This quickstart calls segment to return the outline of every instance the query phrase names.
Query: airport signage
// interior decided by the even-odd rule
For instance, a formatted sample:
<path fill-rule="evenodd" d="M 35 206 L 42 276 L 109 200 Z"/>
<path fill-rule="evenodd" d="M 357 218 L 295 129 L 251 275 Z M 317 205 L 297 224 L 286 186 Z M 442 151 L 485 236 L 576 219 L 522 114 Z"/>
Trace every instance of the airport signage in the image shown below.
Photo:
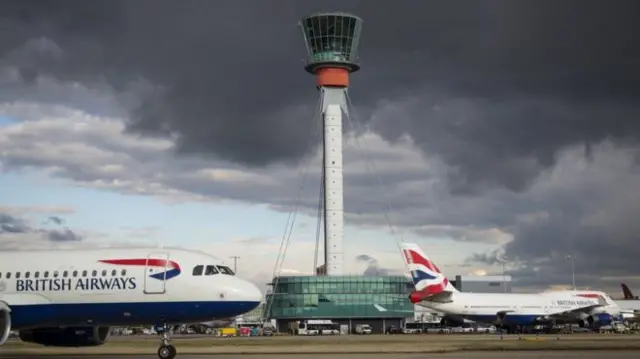
<path fill-rule="evenodd" d="M 111 278 L 80 278 L 76 279 L 68 278 L 38 279 L 20 279 L 16 280 L 16 292 L 46 292 L 69 291 L 107 291 L 134 290 L 137 286 L 135 277 L 115 277 Z"/>

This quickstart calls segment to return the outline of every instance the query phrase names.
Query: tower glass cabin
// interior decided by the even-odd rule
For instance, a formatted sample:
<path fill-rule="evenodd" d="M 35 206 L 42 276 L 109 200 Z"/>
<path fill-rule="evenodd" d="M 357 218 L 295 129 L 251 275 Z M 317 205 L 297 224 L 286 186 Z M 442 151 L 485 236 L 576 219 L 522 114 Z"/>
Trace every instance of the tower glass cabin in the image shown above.
<path fill-rule="evenodd" d="M 318 68 L 323 67 L 334 67 L 347 69 L 349 73 L 359 70 L 358 59 L 358 48 L 362 26 L 362 20 L 356 16 L 344 13 L 323 13 L 321 14 L 316 14 L 303 18 L 300 23 L 308 54 L 307 64 L 305 68 L 309 73 L 315 73 Z"/>

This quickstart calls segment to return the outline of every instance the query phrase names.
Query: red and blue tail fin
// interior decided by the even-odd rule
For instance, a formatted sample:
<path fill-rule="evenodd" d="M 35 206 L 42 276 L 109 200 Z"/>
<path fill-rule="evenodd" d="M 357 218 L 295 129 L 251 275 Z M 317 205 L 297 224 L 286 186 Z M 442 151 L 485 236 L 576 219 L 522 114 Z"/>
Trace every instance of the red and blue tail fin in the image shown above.
<path fill-rule="evenodd" d="M 403 243 L 402 247 L 404 259 L 407 265 L 411 275 L 416 291 L 412 294 L 416 300 L 422 298 L 422 299 L 444 292 L 457 292 L 457 290 L 448 280 L 440 270 L 424 253 L 417 244 L 407 243 Z"/>

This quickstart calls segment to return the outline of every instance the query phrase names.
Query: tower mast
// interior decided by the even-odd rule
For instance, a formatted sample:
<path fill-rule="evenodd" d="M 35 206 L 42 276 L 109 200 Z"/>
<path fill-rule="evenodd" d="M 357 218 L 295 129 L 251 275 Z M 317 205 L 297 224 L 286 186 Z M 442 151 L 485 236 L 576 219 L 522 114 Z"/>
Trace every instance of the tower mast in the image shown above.
<path fill-rule="evenodd" d="M 324 254 L 326 275 L 335 276 L 343 275 L 344 254 L 343 250 L 344 224 L 343 192 L 342 115 L 349 116 L 347 105 L 347 93 L 350 73 L 358 70 L 358 47 L 362 25 L 362 21 L 359 17 L 344 13 L 320 13 L 303 18 L 299 24 L 302 29 L 308 54 L 306 71 L 315 75 L 317 87 L 320 93 L 323 126 L 324 206 Z"/>

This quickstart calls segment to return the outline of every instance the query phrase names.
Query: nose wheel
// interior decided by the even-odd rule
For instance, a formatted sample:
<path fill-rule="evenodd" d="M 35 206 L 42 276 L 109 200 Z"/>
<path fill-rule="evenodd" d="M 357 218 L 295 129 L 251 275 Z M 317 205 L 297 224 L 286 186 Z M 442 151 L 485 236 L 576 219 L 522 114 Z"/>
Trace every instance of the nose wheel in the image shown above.
<path fill-rule="evenodd" d="M 161 344 L 157 352 L 159 359 L 172 359 L 176 356 L 177 352 L 175 347 L 168 342 L 170 341 L 169 334 L 169 329 L 167 324 L 168 323 L 164 322 L 161 328 Z"/>
<path fill-rule="evenodd" d="M 159 347 L 157 354 L 158 352 L 158 357 L 161 359 L 172 359 L 176 356 L 177 352 L 174 346 L 169 344 L 164 346 L 164 344 Z"/>

